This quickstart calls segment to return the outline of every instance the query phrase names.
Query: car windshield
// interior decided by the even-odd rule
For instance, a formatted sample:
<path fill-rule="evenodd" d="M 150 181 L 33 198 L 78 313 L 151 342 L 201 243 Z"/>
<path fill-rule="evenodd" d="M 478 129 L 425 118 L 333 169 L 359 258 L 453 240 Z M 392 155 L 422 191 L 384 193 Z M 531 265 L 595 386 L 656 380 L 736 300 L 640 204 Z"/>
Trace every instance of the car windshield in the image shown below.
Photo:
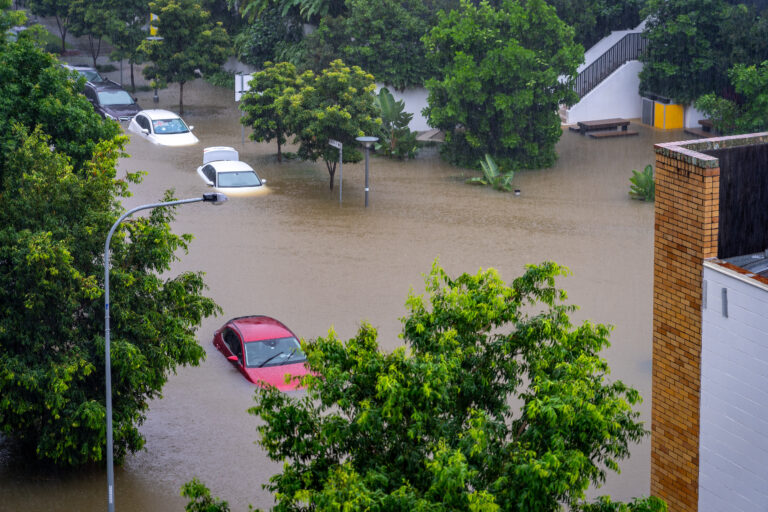
<path fill-rule="evenodd" d="M 254 171 L 236 171 L 232 172 L 224 172 L 218 173 L 218 187 L 252 187 L 261 185 L 261 181 Z"/>
<path fill-rule="evenodd" d="M 102 91 L 98 92 L 99 103 L 103 106 L 126 105 L 132 105 L 134 102 L 130 95 L 126 91 L 120 90 L 115 90 L 113 91 Z"/>
<path fill-rule="evenodd" d="M 246 366 L 250 368 L 267 367 L 298 363 L 306 361 L 306 357 L 301 349 L 298 340 L 294 337 L 287 337 L 260 341 L 248 342 L 245 345 L 245 352 Z"/>
<path fill-rule="evenodd" d="M 104 81 L 103 77 L 95 70 L 78 70 L 78 72 L 81 76 L 85 77 L 86 81 L 93 83 L 100 83 Z"/>
<path fill-rule="evenodd" d="M 171 134 L 186 133 L 189 131 L 184 121 L 179 118 L 174 119 L 168 119 L 154 120 L 152 121 L 154 132 L 157 134 Z"/>

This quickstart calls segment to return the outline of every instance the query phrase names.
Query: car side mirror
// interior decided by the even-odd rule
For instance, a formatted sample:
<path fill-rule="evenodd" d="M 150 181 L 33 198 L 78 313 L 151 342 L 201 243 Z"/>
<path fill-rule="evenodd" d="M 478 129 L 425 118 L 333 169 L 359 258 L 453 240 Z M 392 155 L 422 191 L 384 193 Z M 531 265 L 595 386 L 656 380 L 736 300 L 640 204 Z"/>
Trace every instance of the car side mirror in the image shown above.
<path fill-rule="evenodd" d="M 235 363 L 239 362 L 239 360 L 237 356 L 233 355 L 227 357 L 228 360 Z"/>
<path fill-rule="evenodd" d="M 138 101 L 137 97 L 133 97 L 133 100 L 136 104 Z"/>
<path fill-rule="evenodd" d="M 262 186 L 263 184 L 264 186 L 267 182 L 267 180 L 263 179 L 261 179 Z"/>
<path fill-rule="evenodd" d="M 192 125 L 190 126 L 189 127 L 189 131 L 190 131 L 194 130 L 194 126 Z"/>
<path fill-rule="evenodd" d="M 215 185 L 211 182 L 209 182 L 206 184 L 210 187 L 212 187 Z"/>
<path fill-rule="evenodd" d="M 140 130 L 142 131 L 141 132 L 145 135 L 149 135 L 149 130 L 145 128 L 144 128 Z"/>

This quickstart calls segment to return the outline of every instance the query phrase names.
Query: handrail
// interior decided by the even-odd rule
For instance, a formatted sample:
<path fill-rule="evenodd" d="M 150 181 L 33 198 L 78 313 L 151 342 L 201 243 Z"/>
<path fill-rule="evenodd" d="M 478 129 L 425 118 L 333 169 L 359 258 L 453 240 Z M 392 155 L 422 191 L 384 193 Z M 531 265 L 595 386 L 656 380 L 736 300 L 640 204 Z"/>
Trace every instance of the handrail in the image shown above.
<path fill-rule="evenodd" d="M 608 76 L 628 61 L 637 59 L 642 52 L 647 48 L 648 43 L 646 38 L 640 32 L 636 32 L 627 34 L 597 59 L 578 74 L 575 81 L 575 90 L 581 99 L 592 90 Z"/>

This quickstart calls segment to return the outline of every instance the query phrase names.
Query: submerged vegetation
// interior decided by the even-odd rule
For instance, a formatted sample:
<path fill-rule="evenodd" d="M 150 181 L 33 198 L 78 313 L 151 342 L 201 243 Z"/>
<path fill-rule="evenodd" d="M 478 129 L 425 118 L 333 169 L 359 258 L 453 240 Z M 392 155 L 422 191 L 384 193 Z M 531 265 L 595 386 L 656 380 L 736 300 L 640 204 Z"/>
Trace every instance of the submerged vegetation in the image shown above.
<path fill-rule="evenodd" d="M 630 179 L 631 184 L 629 194 L 631 198 L 651 202 L 655 201 L 655 182 L 653 170 L 653 166 L 648 164 L 641 173 L 636 170 L 632 171 L 633 175 Z"/>
<path fill-rule="evenodd" d="M 513 189 L 511 183 L 514 177 L 514 171 L 502 172 L 498 167 L 491 155 L 486 154 L 484 159 L 479 162 L 483 175 L 484 176 L 468 178 L 467 183 L 490 186 L 495 189 L 501 191 L 509 191 Z"/>

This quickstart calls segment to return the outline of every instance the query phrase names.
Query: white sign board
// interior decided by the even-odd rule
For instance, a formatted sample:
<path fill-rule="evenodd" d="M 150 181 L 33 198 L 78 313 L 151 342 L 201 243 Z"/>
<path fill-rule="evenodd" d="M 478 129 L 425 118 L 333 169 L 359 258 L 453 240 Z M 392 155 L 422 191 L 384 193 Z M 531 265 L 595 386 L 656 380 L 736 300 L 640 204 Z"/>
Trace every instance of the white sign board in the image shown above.
<path fill-rule="evenodd" d="M 338 149 L 342 149 L 342 143 L 339 141 L 333 139 L 329 139 L 328 143 L 331 146 Z"/>
<path fill-rule="evenodd" d="M 240 101 L 242 94 L 250 90 L 250 82 L 252 78 L 252 74 L 235 74 L 235 101 L 238 102 Z"/>

